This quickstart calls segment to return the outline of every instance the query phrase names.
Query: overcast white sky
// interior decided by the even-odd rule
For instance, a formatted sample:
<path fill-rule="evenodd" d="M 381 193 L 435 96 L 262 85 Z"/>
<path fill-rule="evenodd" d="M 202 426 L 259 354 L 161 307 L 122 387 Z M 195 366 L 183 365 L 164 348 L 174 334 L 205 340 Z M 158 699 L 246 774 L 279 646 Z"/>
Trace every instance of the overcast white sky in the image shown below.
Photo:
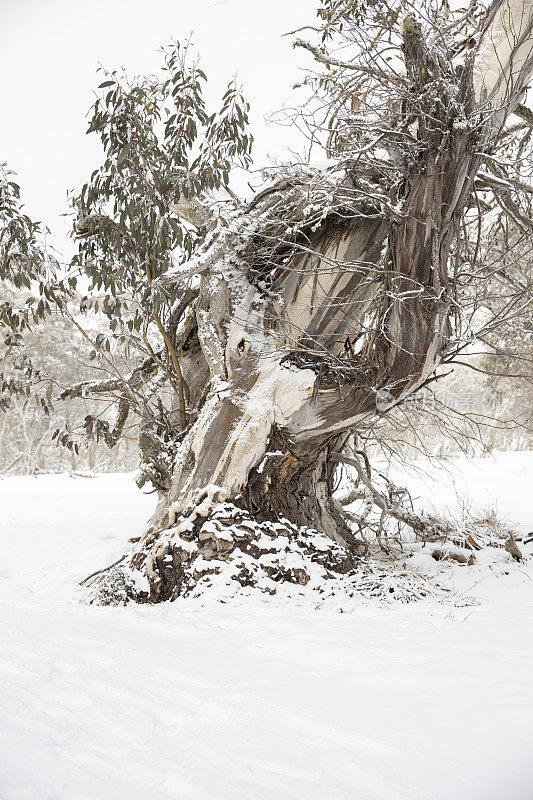
<path fill-rule="evenodd" d="M 316 0 L 99 0 L 0 0 L 0 158 L 18 173 L 28 213 L 48 224 L 53 233 L 52 241 L 64 251 L 70 247 L 65 243 L 66 221 L 58 215 L 67 210 L 66 191 L 80 186 L 98 163 L 99 147 L 96 135 L 85 136 L 87 112 L 94 99 L 93 90 L 103 80 L 95 74 L 99 63 L 111 68 L 123 66 L 132 73 L 155 72 L 160 62 L 157 50 L 172 39 L 186 39 L 191 32 L 213 93 L 221 94 L 227 81 L 236 73 L 251 104 L 252 130 L 256 138 L 254 157 L 257 166 L 267 163 L 268 156 L 285 157 L 289 147 L 303 152 L 305 141 L 296 129 L 268 125 L 263 118 L 291 101 L 291 86 L 301 78 L 300 66 L 311 63 L 308 54 L 293 50 L 290 37 L 283 38 L 284 33 L 302 25 L 315 23 Z"/>

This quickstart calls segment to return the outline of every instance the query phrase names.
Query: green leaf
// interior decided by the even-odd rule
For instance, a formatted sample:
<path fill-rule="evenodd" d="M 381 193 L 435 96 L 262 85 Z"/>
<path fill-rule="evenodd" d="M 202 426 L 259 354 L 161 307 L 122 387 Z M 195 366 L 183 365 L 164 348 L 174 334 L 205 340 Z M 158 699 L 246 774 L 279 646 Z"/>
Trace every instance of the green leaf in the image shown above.
<path fill-rule="evenodd" d="M 120 165 L 124 161 L 128 154 L 130 149 L 130 144 L 126 143 L 121 150 L 118 156 L 117 161 L 117 165 Z"/>

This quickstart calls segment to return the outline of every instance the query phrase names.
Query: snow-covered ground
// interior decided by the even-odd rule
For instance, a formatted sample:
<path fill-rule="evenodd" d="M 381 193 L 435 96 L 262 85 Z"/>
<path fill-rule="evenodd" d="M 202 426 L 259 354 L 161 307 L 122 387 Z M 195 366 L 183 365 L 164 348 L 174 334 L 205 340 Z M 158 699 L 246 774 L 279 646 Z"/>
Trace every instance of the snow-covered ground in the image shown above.
<path fill-rule="evenodd" d="M 0 800 L 400 800 L 529 800 L 533 795 L 530 755 L 533 724 L 533 558 L 515 566 L 504 552 L 498 566 L 446 567 L 444 573 L 458 601 L 467 595 L 477 597 L 479 605 L 443 604 L 433 600 L 405 605 L 363 604 L 350 613 L 256 597 L 225 604 L 174 603 L 156 607 L 101 608 L 81 604 L 77 581 L 123 553 L 127 538 L 141 532 L 155 499 L 138 493 L 128 475 L 113 475 L 89 479 L 54 476 L 0 479 Z M 404 481 L 421 498 L 420 505 L 454 508 L 458 497 L 479 507 L 496 506 L 525 532 L 532 530 L 533 453 L 518 453 L 477 460 L 457 459 L 448 475 L 431 467 L 433 480 L 406 474 Z"/>

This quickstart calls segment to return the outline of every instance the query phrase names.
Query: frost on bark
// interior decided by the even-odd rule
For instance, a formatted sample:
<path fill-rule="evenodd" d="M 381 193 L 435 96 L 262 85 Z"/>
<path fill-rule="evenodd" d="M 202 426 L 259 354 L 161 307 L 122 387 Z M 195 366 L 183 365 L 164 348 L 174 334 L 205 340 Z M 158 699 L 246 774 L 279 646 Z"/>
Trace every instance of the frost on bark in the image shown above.
<path fill-rule="evenodd" d="M 399 157 L 380 171 L 360 157 L 347 157 L 325 168 L 295 167 L 251 202 L 217 223 L 192 263 L 163 277 L 168 291 L 175 291 L 193 274 L 201 275 L 193 328 L 181 345 L 183 372 L 194 401 L 185 435 L 176 446 L 169 489 L 163 493 L 146 535 L 121 562 L 98 576 L 92 595 L 100 602 L 119 602 L 131 598 L 145 602 L 173 599 L 216 581 L 218 576 L 271 591 L 280 579 L 300 585 L 319 578 L 354 574 L 366 549 L 332 494 L 338 458 L 351 436 L 421 387 L 434 374 L 449 344 L 454 293 L 449 270 L 450 254 L 479 169 L 532 71 L 531 3 L 498 4 L 473 51 L 459 59 L 446 61 L 426 42 L 417 20 L 407 16 L 403 28 L 403 49 L 408 89 L 403 101 L 411 107 L 418 145 L 416 158 Z"/>

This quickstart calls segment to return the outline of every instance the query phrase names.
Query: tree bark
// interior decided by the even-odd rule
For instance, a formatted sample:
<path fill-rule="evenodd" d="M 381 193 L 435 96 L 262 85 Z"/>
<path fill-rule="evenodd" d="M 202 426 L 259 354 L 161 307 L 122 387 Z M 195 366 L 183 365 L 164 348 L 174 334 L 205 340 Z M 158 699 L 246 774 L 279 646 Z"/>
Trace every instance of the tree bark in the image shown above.
<path fill-rule="evenodd" d="M 430 52 L 417 22 L 409 16 L 404 24 L 404 53 L 420 147 L 418 161 L 406 168 L 402 187 L 392 190 L 389 208 L 360 202 L 357 175 L 348 170 L 339 188 L 346 211 L 330 217 L 299 241 L 292 257 L 275 264 L 266 290 L 254 276 L 254 222 L 267 212 L 273 197 L 264 196 L 217 236 L 206 255 L 196 313 L 198 337 L 210 377 L 207 399 L 178 449 L 170 490 L 162 497 L 145 538 L 128 563 L 148 576 L 149 590 L 141 593 L 146 601 L 175 597 L 183 563 L 183 538 L 190 542 L 213 511 L 228 501 L 260 523 L 278 520 L 321 531 L 358 557 L 366 548 L 355 536 L 333 496 L 335 462 L 330 455 L 343 449 L 350 432 L 368 424 L 421 387 L 441 362 L 450 332 L 449 256 L 477 171 L 532 72 L 532 2 L 498 4 L 481 42 L 480 56 L 487 69 L 473 71 L 473 57 L 460 64 L 443 64 Z M 126 593 L 138 599 L 140 595 L 130 588 Z M 177 550 L 170 540 L 182 542 Z"/>

